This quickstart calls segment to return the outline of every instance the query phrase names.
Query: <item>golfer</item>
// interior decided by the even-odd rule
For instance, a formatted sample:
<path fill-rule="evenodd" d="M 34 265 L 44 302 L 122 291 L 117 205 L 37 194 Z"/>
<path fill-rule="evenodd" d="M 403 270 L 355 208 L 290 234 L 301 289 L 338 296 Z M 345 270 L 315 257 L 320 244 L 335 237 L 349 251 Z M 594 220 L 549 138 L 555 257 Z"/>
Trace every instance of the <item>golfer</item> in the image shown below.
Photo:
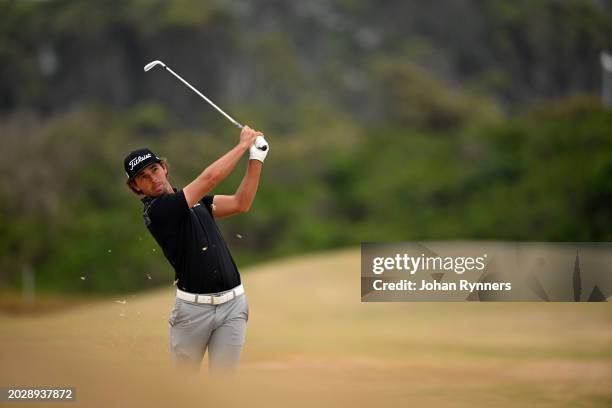
<path fill-rule="evenodd" d="M 249 309 L 238 269 L 214 219 L 230 216 L 248 211 L 253 203 L 258 186 L 262 165 L 269 150 L 268 144 L 261 133 L 244 126 L 237 145 L 209 166 L 194 180 L 181 190 L 174 189 L 168 179 L 168 163 L 148 149 L 138 149 L 128 154 L 124 161 L 127 183 L 131 190 L 142 197 L 144 205 L 144 222 L 174 269 L 177 288 L 175 304 L 170 316 L 170 352 L 174 365 L 178 368 L 185 368 L 198 372 L 207 347 L 209 354 L 209 373 L 232 373 L 237 369 L 244 340 Z M 248 149 L 250 156 L 243 180 L 233 195 L 211 195 L 211 191 L 232 172 L 240 159 Z"/>

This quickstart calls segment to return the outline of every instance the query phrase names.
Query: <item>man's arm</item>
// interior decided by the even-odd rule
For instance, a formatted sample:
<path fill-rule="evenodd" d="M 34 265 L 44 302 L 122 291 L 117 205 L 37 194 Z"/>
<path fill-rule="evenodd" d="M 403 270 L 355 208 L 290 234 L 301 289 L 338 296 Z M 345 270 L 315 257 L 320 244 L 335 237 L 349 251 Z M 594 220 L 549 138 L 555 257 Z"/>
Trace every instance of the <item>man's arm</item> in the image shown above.
<path fill-rule="evenodd" d="M 262 132 L 256 132 L 245 125 L 240 134 L 240 140 L 239 144 L 209 166 L 195 179 L 183 189 L 184 195 L 190 209 L 231 173 L 242 156 L 253 144 L 256 138 Z"/>
<path fill-rule="evenodd" d="M 236 191 L 234 195 L 215 195 L 213 201 L 213 214 L 215 218 L 221 218 L 248 211 L 253 203 L 257 191 L 262 167 L 262 162 L 258 160 L 249 160 L 246 172 L 241 183 Z"/>

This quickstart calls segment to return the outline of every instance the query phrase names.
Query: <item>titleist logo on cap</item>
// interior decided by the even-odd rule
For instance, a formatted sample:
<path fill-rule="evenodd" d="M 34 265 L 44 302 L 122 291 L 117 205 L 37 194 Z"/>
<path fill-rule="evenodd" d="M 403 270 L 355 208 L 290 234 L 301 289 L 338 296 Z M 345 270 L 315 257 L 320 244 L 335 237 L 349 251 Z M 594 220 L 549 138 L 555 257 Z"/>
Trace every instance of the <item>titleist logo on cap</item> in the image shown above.
<path fill-rule="evenodd" d="M 147 154 L 145 155 L 136 157 L 129 162 L 130 167 L 130 171 L 132 171 L 136 165 L 145 160 L 151 157 L 151 154 Z"/>

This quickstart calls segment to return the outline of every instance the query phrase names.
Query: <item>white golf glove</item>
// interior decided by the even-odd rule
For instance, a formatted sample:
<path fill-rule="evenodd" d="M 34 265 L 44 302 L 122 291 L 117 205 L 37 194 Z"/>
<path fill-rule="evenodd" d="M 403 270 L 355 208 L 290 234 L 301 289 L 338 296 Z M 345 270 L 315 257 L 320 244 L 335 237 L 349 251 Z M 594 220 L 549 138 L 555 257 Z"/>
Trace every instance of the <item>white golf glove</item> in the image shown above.
<path fill-rule="evenodd" d="M 269 145 L 263 136 L 257 136 L 254 144 L 250 147 L 249 152 L 250 153 L 249 160 L 258 160 L 263 163 L 269 151 Z"/>

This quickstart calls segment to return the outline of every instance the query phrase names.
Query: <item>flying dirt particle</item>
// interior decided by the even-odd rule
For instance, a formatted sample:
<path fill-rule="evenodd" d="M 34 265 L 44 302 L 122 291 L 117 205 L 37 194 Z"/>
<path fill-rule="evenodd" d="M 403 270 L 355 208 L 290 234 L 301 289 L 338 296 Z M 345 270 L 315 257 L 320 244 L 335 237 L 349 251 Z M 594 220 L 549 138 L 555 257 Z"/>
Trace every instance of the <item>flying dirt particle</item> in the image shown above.
<path fill-rule="evenodd" d="M 113 251 L 110 249 L 108 249 L 108 253 L 111 253 Z"/>
<path fill-rule="evenodd" d="M 151 275 L 147 273 L 146 276 L 147 274 L 147 279 L 151 280 L 153 278 L 150 276 Z"/>
<path fill-rule="evenodd" d="M 85 276 L 81 276 L 80 279 L 82 280 L 86 280 L 86 277 Z"/>
<path fill-rule="evenodd" d="M 126 314 L 122 313 L 118 315 L 121 317 L 125 317 L 125 315 Z"/>
<path fill-rule="evenodd" d="M 121 304 L 125 304 L 128 302 L 125 300 L 116 300 L 115 303 Z"/>
<path fill-rule="evenodd" d="M 209 247 L 206 246 L 202 247 L 202 251 L 206 251 L 208 248 Z"/>
<path fill-rule="evenodd" d="M 178 284 L 178 279 L 177 279 L 173 282 L 173 286 L 176 286 L 177 282 Z"/>
<path fill-rule="evenodd" d="M 236 237 L 240 239 L 242 239 L 243 238 L 241 234 L 236 234 Z"/>
<path fill-rule="evenodd" d="M 152 251 L 155 252 L 156 252 L 156 248 L 153 248 Z"/>

